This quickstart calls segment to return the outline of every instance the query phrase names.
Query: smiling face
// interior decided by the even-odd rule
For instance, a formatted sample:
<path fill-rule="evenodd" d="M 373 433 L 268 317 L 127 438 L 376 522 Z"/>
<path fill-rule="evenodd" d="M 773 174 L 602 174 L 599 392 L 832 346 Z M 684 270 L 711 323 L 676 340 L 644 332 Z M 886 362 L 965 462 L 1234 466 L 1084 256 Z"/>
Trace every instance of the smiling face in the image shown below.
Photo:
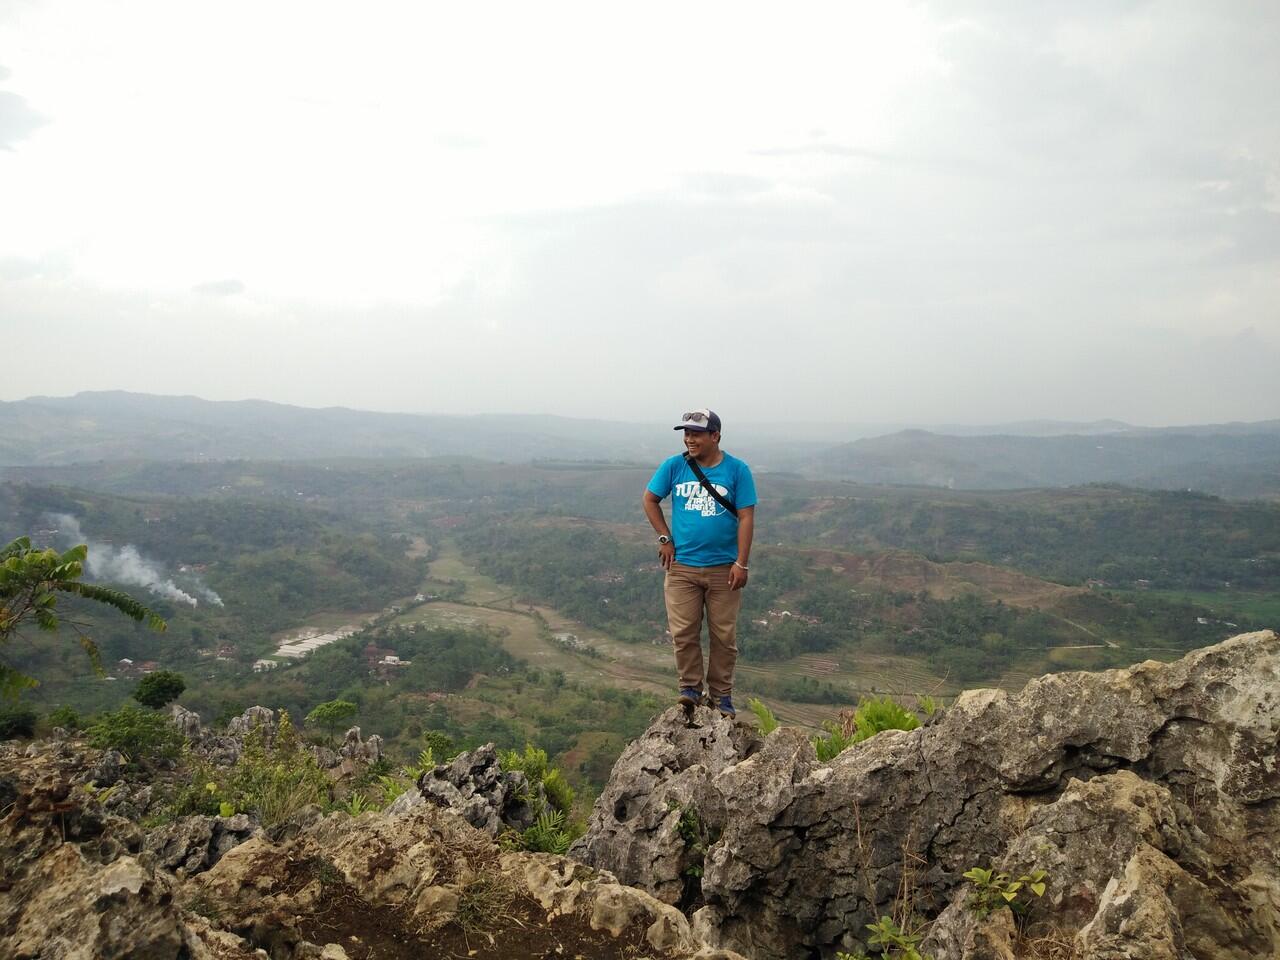
<path fill-rule="evenodd" d="M 685 447 L 693 457 L 701 462 L 713 460 L 719 455 L 720 432 L 695 431 L 685 429 L 683 433 Z"/>

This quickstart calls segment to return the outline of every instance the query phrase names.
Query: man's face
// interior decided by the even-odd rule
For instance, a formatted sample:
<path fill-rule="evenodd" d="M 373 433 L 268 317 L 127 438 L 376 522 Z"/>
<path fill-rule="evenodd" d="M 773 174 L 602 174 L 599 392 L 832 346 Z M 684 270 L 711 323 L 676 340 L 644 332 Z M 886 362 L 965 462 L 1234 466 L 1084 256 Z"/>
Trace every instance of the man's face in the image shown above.
<path fill-rule="evenodd" d="M 684 430 L 683 433 L 685 445 L 690 454 L 696 458 L 708 451 L 712 451 L 718 447 L 720 436 L 719 432 Z"/>

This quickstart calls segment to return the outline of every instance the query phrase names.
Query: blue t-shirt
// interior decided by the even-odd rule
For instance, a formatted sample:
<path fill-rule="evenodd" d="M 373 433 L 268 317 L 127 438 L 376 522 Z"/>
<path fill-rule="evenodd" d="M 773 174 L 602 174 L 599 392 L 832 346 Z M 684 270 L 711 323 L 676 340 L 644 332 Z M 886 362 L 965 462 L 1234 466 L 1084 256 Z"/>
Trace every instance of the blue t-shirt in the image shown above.
<path fill-rule="evenodd" d="M 672 494 L 672 538 L 676 549 L 675 560 L 682 564 L 701 567 L 731 564 L 737 559 L 737 519 L 705 490 L 681 454 L 663 461 L 646 488 L 661 500 Z M 755 506 L 758 500 L 750 467 L 740 459 L 722 453 L 722 461 L 714 467 L 702 469 L 709 482 L 737 509 Z"/>

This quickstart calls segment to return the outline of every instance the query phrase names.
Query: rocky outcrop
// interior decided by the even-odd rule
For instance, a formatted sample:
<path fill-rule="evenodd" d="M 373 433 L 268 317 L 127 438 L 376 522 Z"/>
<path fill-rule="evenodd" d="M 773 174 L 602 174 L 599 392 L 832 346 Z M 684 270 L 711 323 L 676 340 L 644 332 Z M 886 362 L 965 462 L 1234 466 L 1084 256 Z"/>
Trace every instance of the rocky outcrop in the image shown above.
<path fill-rule="evenodd" d="M 135 825 L 104 812 L 92 792 L 73 785 L 60 756 L 3 750 L 0 762 L 0 956 L 49 960 L 261 960 L 363 960 L 367 958 L 573 956 L 618 960 L 744 960 L 732 951 L 710 948 L 696 938 L 682 913 L 642 891 L 621 885 L 613 876 L 549 854 L 504 851 L 493 839 L 449 810 L 425 803 L 397 818 L 373 812 L 354 819 L 342 813 L 313 817 L 275 839 L 260 832 L 222 851 L 218 839 L 250 827 L 246 818 L 185 818 L 146 839 Z"/>
<path fill-rule="evenodd" d="M 208 869 L 218 862 L 227 852 L 262 831 L 244 813 L 229 817 L 213 816 L 191 816 L 183 817 L 154 829 L 146 836 L 145 849 L 155 864 L 181 876 L 190 876 Z"/>
<path fill-rule="evenodd" d="M 1017 696 L 997 691 L 967 691 L 937 722 L 911 732 L 885 732 L 821 764 L 804 733 L 779 728 L 759 745 L 702 709 L 689 724 L 678 710 L 669 711 L 623 753 L 574 854 L 669 902 L 696 907 L 693 928 L 708 940 L 762 960 L 820 957 L 866 949 L 865 926 L 911 892 L 920 917 L 935 918 L 923 948 L 939 960 L 1027 954 L 1016 939 L 1037 925 L 1054 928 L 1088 957 L 1252 957 L 1280 955 L 1280 636 L 1266 631 L 1234 638 L 1170 664 L 1147 663 L 1097 674 L 1056 674 L 1033 681 Z M 1030 908 L 1022 934 L 1001 911 L 978 923 L 963 871 L 990 864 L 1012 874 L 1045 869 L 1049 888 Z M 699 870 L 688 869 L 692 823 L 707 849 Z"/>
<path fill-rule="evenodd" d="M 672 707 L 624 751 L 612 771 L 609 782 L 594 807 L 588 832 L 571 849 L 570 856 L 625 877 L 643 878 L 642 886 L 667 903 L 680 904 L 691 890 L 689 881 L 701 872 L 701 857 L 688 841 L 690 831 L 701 832 L 706 840 L 723 829 L 726 817 L 725 798 L 715 783 L 724 773 L 760 750 L 761 739 L 755 728 L 720 717 L 719 713 L 704 707 L 697 708 L 691 721 L 679 707 Z"/>
<path fill-rule="evenodd" d="M 489 744 L 474 750 L 461 753 L 448 763 L 439 765 L 422 773 L 414 788 L 399 796 L 386 811 L 393 816 L 400 816 L 424 804 L 448 808 L 472 826 L 496 837 L 506 829 L 523 830 L 534 823 L 545 801 L 541 786 L 531 787 L 525 775 L 519 771 L 502 771 L 495 745 Z"/>

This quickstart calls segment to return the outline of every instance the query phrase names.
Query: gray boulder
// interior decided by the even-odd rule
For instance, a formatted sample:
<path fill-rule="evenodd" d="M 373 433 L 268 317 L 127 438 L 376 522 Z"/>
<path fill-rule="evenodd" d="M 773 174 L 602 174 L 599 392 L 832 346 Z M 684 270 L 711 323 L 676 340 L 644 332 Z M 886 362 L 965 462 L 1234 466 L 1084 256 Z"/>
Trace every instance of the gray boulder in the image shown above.
<path fill-rule="evenodd" d="M 518 771 L 502 771 L 494 744 L 488 744 L 475 750 L 459 754 L 451 763 L 438 765 L 420 775 L 416 787 L 401 795 L 388 809 L 388 815 L 402 816 L 426 803 L 449 809 L 473 826 L 496 838 L 504 829 L 524 830 L 534 823 L 545 801 L 540 786 L 532 791 L 525 775 Z"/>
<path fill-rule="evenodd" d="M 190 876 L 211 868 L 226 852 L 261 832 L 244 813 L 229 817 L 195 816 L 184 817 L 154 830 L 146 838 L 145 849 L 155 864 L 181 876 Z"/>
<path fill-rule="evenodd" d="M 698 830 L 708 839 L 723 830 L 726 814 L 725 799 L 714 783 L 727 771 L 759 750 L 762 740 L 754 727 L 734 722 L 705 707 L 696 707 L 691 720 L 680 707 L 672 707 L 659 716 L 647 731 L 624 750 L 592 812 L 587 833 L 574 844 L 569 856 L 621 876 L 645 877 L 642 887 L 666 903 L 679 904 L 688 891 L 690 874 L 700 865 L 700 857 L 680 831 L 681 818 L 686 818 L 685 834 Z"/>
<path fill-rule="evenodd" d="M 1251 957 L 1280 956 L 1280 636 L 1268 631 L 1237 637 L 1169 664 L 1147 662 L 1124 670 L 1050 675 L 1031 682 L 1017 695 L 991 690 L 967 692 L 934 724 L 909 732 L 888 731 L 820 764 L 803 732 L 785 728 L 773 732 L 759 749 L 730 750 L 715 738 L 691 738 L 670 710 L 623 755 L 573 854 L 673 903 L 682 837 L 678 819 L 662 813 L 671 799 L 694 811 L 708 841 L 693 928 L 709 942 L 763 960 L 821 957 L 867 949 L 865 926 L 911 893 L 919 916 L 934 920 L 922 949 L 939 960 L 1028 954 L 1005 910 L 979 924 L 966 903 L 972 891 L 962 875 L 969 867 L 993 865 L 1014 874 L 1045 869 L 1049 888 L 1029 907 L 1027 931 L 1054 925 L 1087 957 Z"/>
<path fill-rule="evenodd" d="M 232 719 L 229 723 L 227 729 L 227 735 L 241 740 L 251 731 L 260 726 L 263 730 L 265 742 L 269 744 L 273 741 L 278 726 L 274 710 L 260 706 L 252 706 L 245 710 L 243 714 Z"/>
<path fill-rule="evenodd" d="M 194 743 L 202 739 L 204 732 L 203 726 L 198 714 L 183 707 L 176 702 L 168 706 L 168 711 L 171 721 L 188 740 Z"/>

